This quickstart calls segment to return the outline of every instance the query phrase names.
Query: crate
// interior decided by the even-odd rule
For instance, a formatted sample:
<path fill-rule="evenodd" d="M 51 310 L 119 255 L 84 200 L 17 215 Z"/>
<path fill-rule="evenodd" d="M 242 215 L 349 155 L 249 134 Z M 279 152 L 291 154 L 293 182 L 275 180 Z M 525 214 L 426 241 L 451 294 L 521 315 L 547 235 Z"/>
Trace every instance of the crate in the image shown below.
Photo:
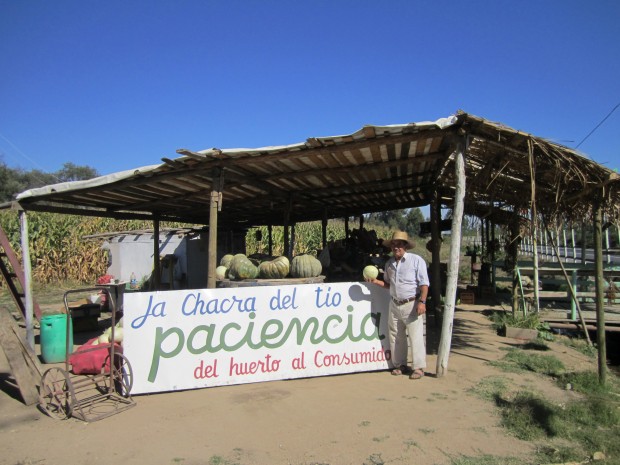
<path fill-rule="evenodd" d="M 466 304 L 471 305 L 475 304 L 475 293 L 471 291 L 462 291 L 459 296 L 461 303 L 462 304 Z"/>

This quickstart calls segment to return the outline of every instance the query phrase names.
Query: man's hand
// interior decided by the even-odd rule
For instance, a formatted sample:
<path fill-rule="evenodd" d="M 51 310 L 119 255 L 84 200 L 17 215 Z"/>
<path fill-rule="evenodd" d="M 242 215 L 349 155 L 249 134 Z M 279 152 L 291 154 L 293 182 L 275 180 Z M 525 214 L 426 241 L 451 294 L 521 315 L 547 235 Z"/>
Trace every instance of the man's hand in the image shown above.
<path fill-rule="evenodd" d="M 426 304 L 421 302 L 418 302 L 417 309 L 417 314 L 419 315 L 423 315 L 425 312 L 426 314 Z"/>
<path fill-rule="evenodd" d="M 384 281 L 379 280 L 375 278 L 365 278 L 365 281 L 379 286 L 382 287 L 387 287 Z"/>

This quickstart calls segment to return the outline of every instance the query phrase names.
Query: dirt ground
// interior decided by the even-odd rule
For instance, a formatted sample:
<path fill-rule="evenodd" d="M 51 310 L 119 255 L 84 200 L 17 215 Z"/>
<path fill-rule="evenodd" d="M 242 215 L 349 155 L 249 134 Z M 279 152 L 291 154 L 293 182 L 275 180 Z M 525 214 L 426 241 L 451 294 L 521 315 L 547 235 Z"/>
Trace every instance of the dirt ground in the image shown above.
<path fill-rule="evenodd" d="M 437 338 L 429 320 L 428 365 L 425 378 L 418 380 L 392 376 L 386 371 L 219 387 L 180 392 L 135 396 L 135 407 L 99 421 L 88 423 L 72 418 L 65 420 L 52 419 L 33 406 L 25 406 L 12 383 L 4 354 L 0 350 L 0 464 L 81 464 L 96 465 L 123 464 L 242 465 L 255 464 L 276 465 L 283 464 L 306 465 L 450 464 L 452 457 L 485 455 L 523 457 L 533 452 L 534 445 L 512 438 L 499 424 L 499 418 L 492 402 L 477 397 L 469 390 L 489 376 L 503 376 L 520 388 L 539 392 L 559 403 L 567 401 L 576 394 L 555 387 L 549 379 L 533 374 L 518 375 L 503 372 L 486 362 L 503 358 L 507 348 L 519 345 L 520 341 L 498 336 L 481 311 L 485 306 L 456 311 L 448 374 L 440 379 L 435 376 Z M 568 367 L 578 369 L 595 368 L 595 361 L 561 344 L 549 343 L 551 350 L 547 352 L 561 359 Z"/>

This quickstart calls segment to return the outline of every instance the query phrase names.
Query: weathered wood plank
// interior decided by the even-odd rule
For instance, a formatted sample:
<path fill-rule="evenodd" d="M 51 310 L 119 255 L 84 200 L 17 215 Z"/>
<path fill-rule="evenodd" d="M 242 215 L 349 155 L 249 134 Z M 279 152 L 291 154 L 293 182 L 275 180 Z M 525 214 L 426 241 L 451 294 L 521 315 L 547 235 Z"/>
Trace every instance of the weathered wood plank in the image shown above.
<path fill-rule="evenodd" d="M 13 318 L 6 309 L 0 309 L 0 342 L 11 369 L 11 373 L 15 380 L 23 400 L 26 405 L 31 405 L 38 402 L 38 392 L 37 387 L 40 383 L 41 375 L 40 376 L 41 369 L 38 360 L 35 364 L 36 356 L 34 352 L 29 353 L 26 342 L 22 340 L 19 334 L 19 329 L 13 330 L 18 327 Z"/>

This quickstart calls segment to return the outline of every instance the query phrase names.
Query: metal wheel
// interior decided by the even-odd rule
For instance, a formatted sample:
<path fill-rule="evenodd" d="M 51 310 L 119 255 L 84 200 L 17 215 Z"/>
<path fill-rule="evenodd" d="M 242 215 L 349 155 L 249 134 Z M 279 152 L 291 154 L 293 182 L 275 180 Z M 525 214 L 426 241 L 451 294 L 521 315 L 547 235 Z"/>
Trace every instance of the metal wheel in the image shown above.
<path fill-rule="evenodd" d="M 115 391 L 124 397 L 129 397 L 133 384 L 133 375 L 132 368 L 128 359 L 122 353 L 115 352 L 114 357 L 114 362 L 111 367 L 111 371 L 110 375 L 112 379 Z M 109 355 L 104 365 L 105 367 L 109 359 Z"/>
<path fill-rule="evenodd" d="M 69 375 L 65 370 L 55 367 L 51 367 L 44 373 L 42 378 L 39 396 L 39 403 L 41 408 L 50 416 L 57 419 L 65 419 L 71 416 L 74 407 L 75 397 L 72 384 Z"/>

